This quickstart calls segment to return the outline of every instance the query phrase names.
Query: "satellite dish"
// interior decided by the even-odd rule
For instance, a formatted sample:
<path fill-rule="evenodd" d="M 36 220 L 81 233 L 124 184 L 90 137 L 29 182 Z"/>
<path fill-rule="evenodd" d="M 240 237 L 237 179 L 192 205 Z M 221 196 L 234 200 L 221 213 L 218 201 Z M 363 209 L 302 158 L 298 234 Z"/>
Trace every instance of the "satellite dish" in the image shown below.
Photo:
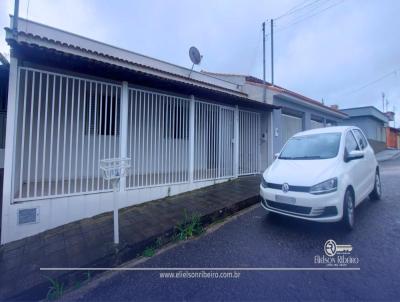
<path fill-rule="evenodd" d="M 193 64 L 197 65 L 200 64 L 202 57 L 200 54 L 199 50 L 196 47 L 192 46 L 189 50 L 189 56 Z"/>

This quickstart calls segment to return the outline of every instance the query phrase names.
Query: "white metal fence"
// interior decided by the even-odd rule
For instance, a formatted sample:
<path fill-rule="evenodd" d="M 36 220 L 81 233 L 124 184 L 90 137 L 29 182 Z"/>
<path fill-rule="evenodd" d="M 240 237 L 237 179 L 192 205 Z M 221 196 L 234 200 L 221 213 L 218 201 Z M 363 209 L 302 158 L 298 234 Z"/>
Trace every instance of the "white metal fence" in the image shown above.
<path fill-rule="evenodd" d="M 188 160 L 189 152 L 189 104 L 190 100 L 170 95 L 146 91 L 138 89 L 129 89 L 128 138 L 128 155 L 132 160 L 131 173 L 127 180 L 127 188 L 147 187 L 168 184 L 173 184 L 186 182 L 189 180 L 188 175 L 189 164 Z"/>
<path fill-rule="evenodd" d="M 256 112 L 253 112 L 241 110 L 239 112 L 239 163 L 238 174 L 241 175 L 260 173 L 260 114 Z"/>
<path fill-rule="evenodd" d="M 111 191 L 110 183 L 102 179 L 99 167 L 99 159 L 120 157 L 120 123 L 122 112 L 122 86 L 112 83 L 21 67 L 18 74 L 17 118 L 16 123 L 13 179 L 14 201 L 19 201 Z M 132 159 L 130 175 L 126 178 L 126 188 L 131 189 L 189 182 L 190 134 L 190 99 L 136 88 L 128 88 L 127 156 Z M 193 122 L 194 126 L 193 149 L 193 180 L 198 181 L 234 177 L 234 138 L 235 108 L 195 100 L 194 105 Z M 255 112 L 239 110 L 239 175 L 259 173 L 260 149 L 260 115 Z"/>
<path fill-rule="evenodd" d="M 196 101 L 195 106 L 195 114 L 194 159 L 194 180 L 204 180 L 221 178 L 233 176 L 233 149 L 234 129 L 233 125 L 234 121 L 234 109 L 224 106 Z"/>
<path fill-rule="evenodd" d="M 115 157 L 119 155 L 119 125 L 121 86 L 108 83 L 25 68 L 19 68 L 19 81 L 14 170 L 14 201 L 21 200 L 96 192 L 110 190 L 110 184 L 101 179 L 98 163 L 100 158 Z"/>

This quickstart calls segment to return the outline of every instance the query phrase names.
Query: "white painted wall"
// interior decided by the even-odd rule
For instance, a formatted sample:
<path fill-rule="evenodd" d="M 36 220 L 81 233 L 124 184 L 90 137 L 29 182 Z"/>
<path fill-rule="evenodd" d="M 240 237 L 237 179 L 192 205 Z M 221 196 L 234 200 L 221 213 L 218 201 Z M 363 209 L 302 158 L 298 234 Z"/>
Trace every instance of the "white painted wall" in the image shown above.
<path fill-rule="evenodd" d="M 16 204 L 3 203 L 3 210 L 2 233 L 1 244 L 2 244 L 37 234 L 44 231 L 58 226 L 113 210 L 113 192 L 66 197 L 32 201 Z M 211 185 L 227 181 L 229 179 L 201 182 L 197 182 L 190 184 L 185 184 L 130 190 L 119 193 L 119 208 L 140 204 L 147 201 L 163 198 L 169 195 L 174 195 Z M 17 220 L 18 209 L 32 208 L 39 207 L 40 211 L 40 222 L 34 224 L 18 225 Z"/>

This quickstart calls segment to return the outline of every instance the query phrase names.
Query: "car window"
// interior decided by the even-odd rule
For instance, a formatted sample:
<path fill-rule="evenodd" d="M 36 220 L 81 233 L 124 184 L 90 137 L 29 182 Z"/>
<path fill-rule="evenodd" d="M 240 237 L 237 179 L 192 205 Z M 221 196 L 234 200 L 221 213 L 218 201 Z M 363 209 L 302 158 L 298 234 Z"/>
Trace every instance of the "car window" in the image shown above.
<path fill-rule="evenodd" d="M 365 149 L 366 148 L 368 144 L 363 134 L 362 134 L 360 130 L 356 129 L 353 130 L 356 140 L 357 139 L 358 142 L 362 149 Z"/>
<path fill-rule="evenodd" d="M 290 160 L 303 160 L 324 159 L 333 158 L 337 156 L 340 144 L 341 133 L 322 133 L 320 134 L 313 134 L 301 136 L 296 136 L 291 138 L 286 144 L 280 154 L 279 159 Z"/>
<path fill-rule="evenodd" d="M 359 148 L 354 136 L 352 132 L 350 131 L 349 131 L 346 136 L 345 145 L 345 151 L 347 155 L 350 151 L 359 150 Z"/>

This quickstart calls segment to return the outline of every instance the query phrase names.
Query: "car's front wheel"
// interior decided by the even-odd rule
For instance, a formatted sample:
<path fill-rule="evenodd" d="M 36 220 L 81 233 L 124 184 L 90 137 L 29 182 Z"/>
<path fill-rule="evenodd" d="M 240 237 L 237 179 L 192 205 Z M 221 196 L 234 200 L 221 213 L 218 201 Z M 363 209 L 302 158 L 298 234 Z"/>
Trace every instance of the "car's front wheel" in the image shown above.
<path fill-rule="evenodd" d="M 381 198 L 382 193 L 381 184 L 380 176 L 378 171 L 377 170 L 375 177 L 374 189 L 373 190 L 370 194 L 369 196 L 371 200 L 376 201 L 380 200 Z"/>
<path fill-rule="evenodd" d="M 354 197 L 352 191 L 349 189 L 347 189 L 344 199 L 343 204 L 343 214 L 342 223 L 347 230 L 352 230 L 354 226 L 354 212 L 355 208 L 354 203 Z"/>

